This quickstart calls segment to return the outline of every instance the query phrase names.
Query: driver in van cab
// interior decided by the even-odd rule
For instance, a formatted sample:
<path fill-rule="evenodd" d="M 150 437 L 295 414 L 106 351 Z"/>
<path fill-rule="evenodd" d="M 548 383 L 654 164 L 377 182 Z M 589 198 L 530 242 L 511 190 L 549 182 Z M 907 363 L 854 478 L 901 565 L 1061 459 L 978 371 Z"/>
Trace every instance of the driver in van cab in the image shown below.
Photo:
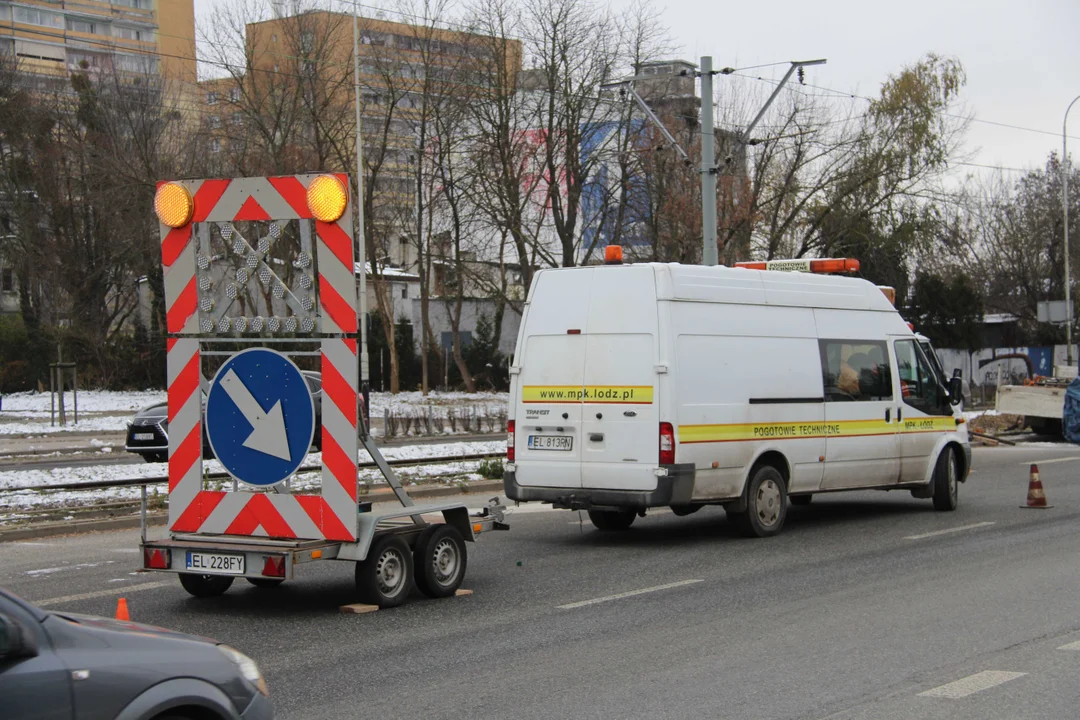
<path fill-rule="evenodd" d="M 841 364 L 840 371 L 837 378 L 836 387 L 843 392 L 856 398 L 860 393 L 859 374 L 853 365 L 859 364 L 851 362 L 865 356 L 858 353 L 851 353 L 847 358 L 841 360 Z"/>

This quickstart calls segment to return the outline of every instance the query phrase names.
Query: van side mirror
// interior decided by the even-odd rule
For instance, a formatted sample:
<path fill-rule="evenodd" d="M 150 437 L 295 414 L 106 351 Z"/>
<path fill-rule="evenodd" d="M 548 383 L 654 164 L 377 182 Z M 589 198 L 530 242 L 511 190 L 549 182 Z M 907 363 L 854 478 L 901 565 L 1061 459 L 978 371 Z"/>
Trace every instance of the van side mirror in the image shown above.
<path fill-rule="evenodd" d="M 952 406 L 959 405 L 963 400 L 963 391 L 962 378 L 958 375 L 954 375 L 949 381 L 948 390 Z"/>
<path fill-rule="evenodd" d="M 32 657 L 38 654 L 37 647 L 31 634 L 22 624 L 8 615 L 0 614 L 0 660 L 11 660 L 26 657 Z"/>

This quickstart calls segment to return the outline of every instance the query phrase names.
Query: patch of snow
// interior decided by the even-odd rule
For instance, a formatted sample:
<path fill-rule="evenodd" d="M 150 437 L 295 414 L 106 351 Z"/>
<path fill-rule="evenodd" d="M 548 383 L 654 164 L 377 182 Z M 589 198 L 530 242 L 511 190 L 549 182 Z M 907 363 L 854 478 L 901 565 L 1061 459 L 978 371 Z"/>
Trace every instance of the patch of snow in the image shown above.
<path fill-rule="evenodd" d="M 167 401 L 167 393 L 163 390 L 125 391 L 91 390 L 79 390 L 78 395 L 79 413 L 122 412 L 133 412 L 147 406 Z M 49 392 L 20 392 L 4 394 L 2 402 L 2 414 L 30 412 L 42 413 L 47 421 L 49 415 L 51 396 Z M 70 413 L 73 409 L 72 396 L 66 391 L 65 396 L 65 407 Z"/>

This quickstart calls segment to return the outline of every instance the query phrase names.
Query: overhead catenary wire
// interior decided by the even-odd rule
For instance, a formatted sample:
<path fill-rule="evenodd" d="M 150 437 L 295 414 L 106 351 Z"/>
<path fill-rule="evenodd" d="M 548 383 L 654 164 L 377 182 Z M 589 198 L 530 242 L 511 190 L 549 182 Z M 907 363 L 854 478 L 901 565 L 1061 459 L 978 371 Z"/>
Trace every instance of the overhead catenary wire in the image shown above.
<path fill-rule="evenodd" d="M 946 117 L 984 124 L 1015 130 L 1052 136 L 1056 138 L 1061 136 L 1059 132 L 1042 129 L 1027 127 L 1013 124 L 945 112 Z M 860 100 L 868 102 L 875 102 L 874 98 L 855 93 L 842 91 L 809 83 L 804 83 L 800 86 L 822 91 L 834 97 Z M 737 72 L 732 74 L 744 78 L 752 79 L 774 85 L 779 84 L 779 81 L 764 77 L 744 74 Z M 819 95 L 805 94 L 812 97 L 827 97 L 828 95 Z M 1080 140 L 1080 137 L 1068 136 L 1072 139 Z M 797 88 L 792 88 L 793 92 L 798 92 Z"/>

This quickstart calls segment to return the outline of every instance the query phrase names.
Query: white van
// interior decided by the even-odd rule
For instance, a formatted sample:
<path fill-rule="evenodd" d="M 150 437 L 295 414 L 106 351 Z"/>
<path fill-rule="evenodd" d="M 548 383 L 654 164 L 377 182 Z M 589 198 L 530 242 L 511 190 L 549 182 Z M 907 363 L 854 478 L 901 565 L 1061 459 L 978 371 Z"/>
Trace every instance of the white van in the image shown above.
<path fill-rule="evenodd" d="M 541 270 L 535 276 L 524 311 L 511 372 L 511 397 L 505 491 L 510 500 L 551 502 L 557 508 L 585 509 L 599 530 L 624 530 L 649 507 L 668 506 L 681 516 L 708 504 L 721 504 L 743 533 L 770 536 L 782 528 L 789 503 L 805 506 L 816 493 L 869 488 L 910 490 L 916 498 L 930 498 L 937 510 L 955 510 L 958 483 L 967 479 L 971 456 L 966 426 L 940 379 L 909 328 L 880 289 L 865 280 L 829 275 L 667 264 L 622 264 Z"/>

